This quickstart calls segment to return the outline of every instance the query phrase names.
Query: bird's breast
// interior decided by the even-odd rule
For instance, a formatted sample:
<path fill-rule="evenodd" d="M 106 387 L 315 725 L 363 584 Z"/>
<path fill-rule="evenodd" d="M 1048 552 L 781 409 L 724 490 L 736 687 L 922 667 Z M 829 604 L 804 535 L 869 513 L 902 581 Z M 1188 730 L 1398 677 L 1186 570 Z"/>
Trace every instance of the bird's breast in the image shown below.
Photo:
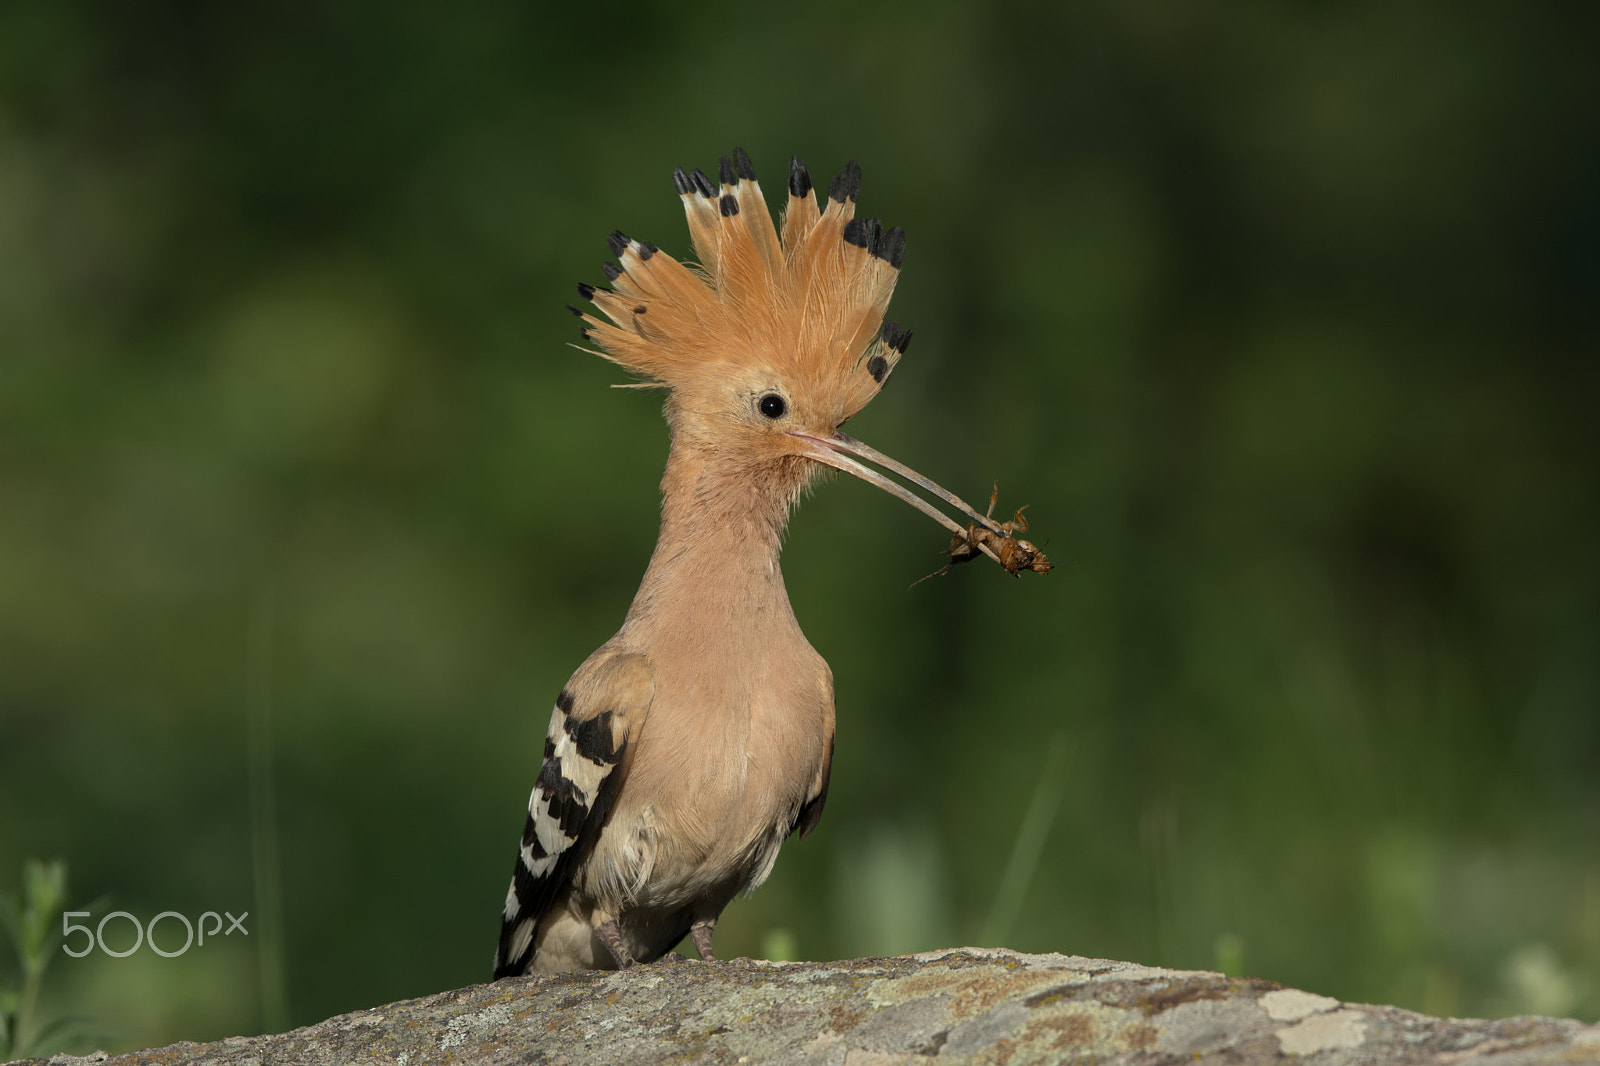
<path fill-rule="evenodd" d="M 822 658 L 801 638 L 802 648 L 766 649 L 738 664 L 705 664 L 700 670 L 656 667 L 656 692 L 629 769 L 629 777 L 595 853 L 616 872 L 612 880 L 636 901 L 669 907 L 717 895 L 728 897 L 764 878 L 801 807 L 815 794 L 832 740 L 834 724 L 831 674 Z"/>

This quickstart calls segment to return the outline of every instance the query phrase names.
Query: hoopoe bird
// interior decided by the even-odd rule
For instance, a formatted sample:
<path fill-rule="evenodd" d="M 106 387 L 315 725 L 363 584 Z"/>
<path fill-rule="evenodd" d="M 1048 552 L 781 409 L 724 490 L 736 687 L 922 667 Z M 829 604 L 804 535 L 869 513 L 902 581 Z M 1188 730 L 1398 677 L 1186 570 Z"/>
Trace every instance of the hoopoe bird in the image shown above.
<path fill-rule="evenodd" d="M 780 545 L 792 507 L 825 466 L 843 470 L 890 492 L 947 525 L 971 554 L 1028 544 L 927 479 L 839 431 L 879 391 L 906 351 L 912 334 L 883 319 L 903 261 L 905 233 L 856 216 L 861 170 L 853 161 L 830 185 L 824 203 L 801 162 L 792 161 L 781 229 L 775 228 L 748 155 L 737 149 L 713 182 L 700 171 L 674 173 L 699 264 L 693 267 L 617 231 L 607 241 L 616 261 L 602 266 L 611 287 L 581 285 L 583 337 L 648 387 L 664 387 L 671 443 L 663 481 L 660 536 L 621 628 L 577 669 L 555 701 L 504 912 L 493 974 L 623 967 L 659 959 L 689 935 L 701 959 L 712 960 L 712 930 L 727 903 L 766 880 L 786 838 L 815 829 L 827 798 L 835 729 L 833 675 L 796 623 L 779 566 Z M 973 520 L 965 529 L 923 498 L 864 463 L 895 473 Z"/>

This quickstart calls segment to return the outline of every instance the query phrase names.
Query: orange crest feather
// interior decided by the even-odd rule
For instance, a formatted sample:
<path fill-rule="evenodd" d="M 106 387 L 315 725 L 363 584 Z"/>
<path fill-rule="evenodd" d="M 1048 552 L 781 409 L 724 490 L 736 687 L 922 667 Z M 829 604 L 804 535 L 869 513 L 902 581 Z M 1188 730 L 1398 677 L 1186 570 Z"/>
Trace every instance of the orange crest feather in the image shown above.
<path fill-rule="evenodd" d="M 861 170 L 854 161 L 831 183 L 825 208 L 821 206 L 804 165 L 793 159 L 780 240 L 748 156 L 740 149 L 720 161 L 720 190 L 700 171 L 674 173 L 699 264 L 687 266 L 649 244 L 613 232 L 608 243 L 620 266 L 606 265 L 613 289 L 579 285 L 580 293 L 611 321 L 579 311 L 587 326 L 583 334 L 603 346 L 604 356 L 650 383 L 678 389 L 754 366 L 764 367 L 810 395 L 831 397 L 843 421 L 864 407 L 881 387 L 907 347 L 911 334 L 883 319 L 897 279 L 906 241 L 900 228 L 882 230 L 878 220 L 854 217 Z"/>

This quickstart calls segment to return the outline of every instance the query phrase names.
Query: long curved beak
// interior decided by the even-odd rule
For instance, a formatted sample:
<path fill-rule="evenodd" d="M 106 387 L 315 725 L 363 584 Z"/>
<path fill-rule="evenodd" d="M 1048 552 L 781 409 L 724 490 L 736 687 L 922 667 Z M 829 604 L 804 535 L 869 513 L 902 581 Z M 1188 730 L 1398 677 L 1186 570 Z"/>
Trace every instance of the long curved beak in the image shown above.
<path fill-rule="evenodd" d="M 967 516 L 977 525 L 1000 537 L 1009 537 L 1009 531 L 943 487 L 890 457 L 839 431 L 827 438 L 793 430 L 790 435 L 804 443 L 803 454 L 816 461 L 851 474 L 893 495 L 934 519 L 961 538 L 968 538 L 968 528 L 958 523 L 936 507 L 904 486 L 862 463 L 871 463 L 897 475 Z M 974 546 L 998 563 L 1005 565 L 990 545 L 980 540 Z"/>

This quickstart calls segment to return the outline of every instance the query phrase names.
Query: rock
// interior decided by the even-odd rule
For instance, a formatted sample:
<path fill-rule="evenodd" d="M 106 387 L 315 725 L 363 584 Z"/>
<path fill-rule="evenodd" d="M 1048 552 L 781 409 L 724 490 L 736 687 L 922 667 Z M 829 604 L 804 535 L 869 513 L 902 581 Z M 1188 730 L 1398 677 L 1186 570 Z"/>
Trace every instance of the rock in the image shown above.
<path fill-rule="evenodd" d="M 1349 1004 L 1259 981 L 1077 957 L 967 948 L 906 957 L 823 963 L 728 962 L 659 964 L 621 973 L 590 972 L 511 979 L 348 1014 L 284 1034 L 171 1046 L 118 1056 L 50 1059 L 63 1066 L 92 1061 L 112 1066 L 153 1063 L 256 1066 L 260 1064 L 376 1062 L 410 1064 L 447 1062 L 585 1064 L 675 1062 L 829 1064 L 833 1066 L 882 1066 L 940 1061 L 1013 1065 L 1070 1061 L 1154 1064 L 1206 1061 L 1237 1063 L 1469 1063 L 1480 1066 L 1544 1063 L 1600 1063 L 1600 1028 L 1569 1020 L 1523 1017 L 1493 1021 L 1432 1018 L 1392 1007 Z"/>

